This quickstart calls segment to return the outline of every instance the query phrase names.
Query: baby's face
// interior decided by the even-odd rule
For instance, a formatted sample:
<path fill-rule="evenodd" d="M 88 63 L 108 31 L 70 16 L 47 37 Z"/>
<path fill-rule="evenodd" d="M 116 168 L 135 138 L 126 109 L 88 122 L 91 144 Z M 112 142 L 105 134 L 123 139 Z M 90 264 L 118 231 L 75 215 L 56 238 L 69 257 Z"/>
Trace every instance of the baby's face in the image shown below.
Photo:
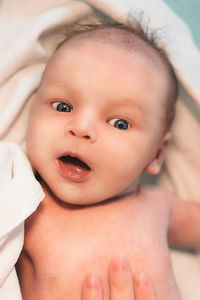
<path fill-rule="evenodd" d="M 63 201 L 74 204 L 96 203 L 122 193 L 134 185 L 141 173 L 148 165 L 154 157 L 160 142 L 164 112 L 164 95 L 166 88 L 165 78 L 161 71 L 154 66 L 153 62 L 141 55 L 133 53 L 128 53 L 114 47 L 93 40 L 81 41 L 70 41 L 61 47 L 51 59 L 47 66 L 33 106 L 31 112 L 27 135 L 27 153 L 33 165 L 54 194 Z"/>

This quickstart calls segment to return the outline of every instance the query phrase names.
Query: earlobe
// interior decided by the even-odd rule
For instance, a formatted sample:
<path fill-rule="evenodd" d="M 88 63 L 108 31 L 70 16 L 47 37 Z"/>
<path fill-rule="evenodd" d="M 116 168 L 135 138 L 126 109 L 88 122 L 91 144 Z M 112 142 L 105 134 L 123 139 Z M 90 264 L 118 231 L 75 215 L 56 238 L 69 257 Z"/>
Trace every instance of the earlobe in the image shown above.
<path fill-rule="evenodd" d="M 151 174 L 154 175 L 158 174 L 160 172 L 164 158 L 164 155 L 167 148 L 168 144 L 171 139 L 171 133 L 169 132 L 167 132 L 164 137 L 158 149 L 157 150 L 155 157 L 152 160 L 147 166 L 145 169 L 146 172 Z"/>
<path fill-rule="evenodd" d="M 151 161 L 147 167 L 145 169 L 146 172 L 153 175 L 156 175 L 160 172 L 161 166 L 158 162 L 158 161 L 155 157 L 155 159 Z"/>

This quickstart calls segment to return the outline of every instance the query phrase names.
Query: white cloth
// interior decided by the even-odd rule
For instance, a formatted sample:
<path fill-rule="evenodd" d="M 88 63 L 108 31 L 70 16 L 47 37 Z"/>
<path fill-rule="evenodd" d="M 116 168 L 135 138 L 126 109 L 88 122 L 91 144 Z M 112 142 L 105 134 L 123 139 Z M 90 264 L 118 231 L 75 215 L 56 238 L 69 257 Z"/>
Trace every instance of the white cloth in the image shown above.
<path fill-rule="evenodd" d="M 35 178 L 30 164 L 26 156 L 20 147 L 13 143 L 0 142 L 0 300 L 21 300 L 21 295 L 15 269 L 15 265 L 23 246 L 24 236 L 24 220 L 34 212 L 44 196 L 43 190 Z"/>
<path fill-rule="evenodd" d="M 97 11 L 113 19 L 123 21 L 128 13 L 135 15 L 143 11 L 146 19 L 150 21 L 150 28 L 155 30 L 160 36 L 161 43 L 168 53 L 176 70 L 179 81 L 182 87 L 177 109 L 177 115 L 173 129 L 174 141 L 167 152 L 165 168 L 161 176 L 160 183 L 163 187 L 173 191 L 182 198 L 200 201 L 199 179 L 200 169 L 199 151 L 200 147 L 200 112 L 198 108 L 200 101 L 200 54 L 194 43 L 187 25 L 161 0 L 37 0 L 33 1 L 21 0 L 0 0 L 0 26 L 1 30 L 0 51 L 0 139 L 17 143 L 23 146 L 30 105 L 39 82 L 43 70 L 56 44 L 60 39 L 63 29 L 78 21 L 84 21 L 90 16 L 94 19 Z M 175 274 L 184 300 L 200 300 L 200 265 L 197 256 L 189 253 L 177 251 L 172 253 L 173 265 L 175 269 Z M 0 178 L 0 186 L 4 183 L 4 178 Z"/>

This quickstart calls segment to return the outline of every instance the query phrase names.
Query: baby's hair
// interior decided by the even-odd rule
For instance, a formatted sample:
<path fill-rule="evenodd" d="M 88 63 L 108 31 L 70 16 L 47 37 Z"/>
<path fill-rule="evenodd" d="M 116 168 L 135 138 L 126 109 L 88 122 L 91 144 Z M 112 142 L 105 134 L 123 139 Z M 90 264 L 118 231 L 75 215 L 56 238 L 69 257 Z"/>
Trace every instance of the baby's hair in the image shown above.
<path fill-rule="evenodd" d="M 57 46 L 55 51 L 56 51 L 69 41 L 73 39 L 80 40 L 85 40 L 90 39 L 100 41 L 114 46 L 128 52 L 135 51 L 140 52 L 142 55 L 147 56 L 155 63 L 159 56 L 161 62 L 164 66 L 168 73 L 169 87 L 167 93 L 166 105 L 165 128 L 164 132 L 168 131 L 174 118 L 175 112 L 175 106 L 178 94 L 178 81 L 173 67 L 168 55 L 164 49 L 159 46 L 159 39 L 156 32 L 150 31 L 148 25 L 144 26 L 141 22 L 129 17 L 126 22 L 121 23 L 110 19 L 101 18 L 99 21 L 90 21 L 84 24 L 74 24 L 68 28 L 62 40 Z"/>

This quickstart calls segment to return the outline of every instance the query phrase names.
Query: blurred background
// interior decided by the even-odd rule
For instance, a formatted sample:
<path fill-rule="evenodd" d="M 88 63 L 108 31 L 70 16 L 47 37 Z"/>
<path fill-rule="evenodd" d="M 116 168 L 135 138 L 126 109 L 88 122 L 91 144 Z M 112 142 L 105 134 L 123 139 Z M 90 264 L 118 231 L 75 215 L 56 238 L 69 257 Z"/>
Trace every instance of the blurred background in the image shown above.
<path fill-rule="evenodd" d="M 174 12 L 178 14 L 187 24 L 192 32 L 195 43 L 199 49 L 200 51 L 200 0 L 164 0 L 164 1 L 168 6 L 174 10 Z"/>

